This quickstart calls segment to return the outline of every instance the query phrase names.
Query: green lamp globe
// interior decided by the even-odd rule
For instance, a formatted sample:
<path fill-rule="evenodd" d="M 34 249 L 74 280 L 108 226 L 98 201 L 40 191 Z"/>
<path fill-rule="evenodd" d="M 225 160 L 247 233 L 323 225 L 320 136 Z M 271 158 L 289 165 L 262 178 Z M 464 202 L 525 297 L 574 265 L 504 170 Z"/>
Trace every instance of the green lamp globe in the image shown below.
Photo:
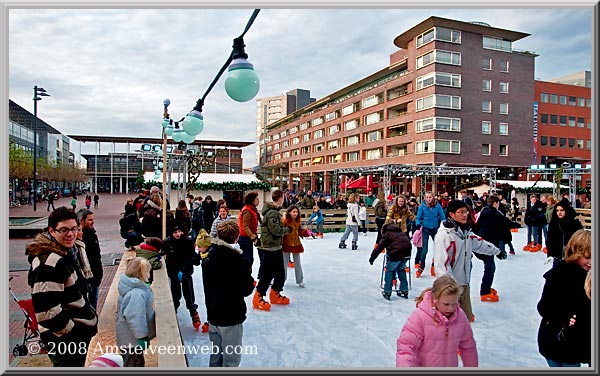
<path fill-rule="evenodd" d="M 183 129 L 188 135 L 195 136 L 202 132 L 204 124 L 203 119 L 202 113 L 196 110 L 192 110 L 191 112 L 187 114 L 184 120 L 182 125 Z"/>
<path fill-rule="evenodd" d="M 162 161 L 158 163 L 159 170 L 160 169 L 162 169 L 164 165 Z"/>
<path fill-rule="evenodd" d="M 162 127 L 165 128 L 169 126 L 170 124 L 170 119 L 163 119 L 162 123 Z"/>
<path fill-rule="evenodd" d="M 182 141 L 182 136 L 185 132 L 181 131 L 183 130 L 177 129 L 179 130 L 174 130 L 171 136 L 174 141 L 178 143 Z"/>
<path fill-rule="evenodd" d="M 161 176 L 161 172 L 159 170 L 155 170 L 154 177 L 155 180 L 158 180 Z"/>
<path fill-rule="evenodd" d="M 164 130 L 164 132 L 167 136 L 171 136 L 173 134 L 174 128 L 172 125 L 167 126 Z"/>
<path fill-rule="evenodd" d="M 163 152 L 162 148 L 160 149 L 156 152 L 157 157 L 161 157 L 163 156 Z"/>
<path fill-rule="evenodd" d="M 195 140 L 195 135 L 191 135 L 185 132 L 183 132 L 181 138 L 182 136 L 182 142 L 187 143 L 185 144 L 190 144 L 194 142 Z"/>
<path fill-rule="evenodd" d="M 247 60 L 243 58 L 240 58 L 233 60 L 228 69 L 229 74 L 225 81 L 225 89 L 228 95 L 234 100 L 240 102 L 246 102 L 252 99 L 257 95 L 260 85 L 258 77 L 251 63 Z"/>

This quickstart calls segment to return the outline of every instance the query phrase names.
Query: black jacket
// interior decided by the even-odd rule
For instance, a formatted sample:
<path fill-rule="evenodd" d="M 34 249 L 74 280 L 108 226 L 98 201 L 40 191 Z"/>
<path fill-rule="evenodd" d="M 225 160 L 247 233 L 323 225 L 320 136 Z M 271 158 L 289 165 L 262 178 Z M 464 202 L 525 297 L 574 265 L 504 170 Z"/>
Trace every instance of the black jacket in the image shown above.
<path fill-rule="evenodd" d="M 507 242 L 513 237 L 510 234 L 510 229 L 520 227 L 520 225 L 510 220 L 506 217 L 498 210 L 493 207 L 487 206 L 481 211 L 477 224 L 476 229 L 474 232 L 485 240 L 493 244 L 498 248 L 500 240 Z"/>
<path fill-rule="evenodd" d="M 554 206 L 551 219 L 548 228 L 548 238 L 546 243 L 547 249 L 547 256 L 562 259 L 563 257 L 563 248 L 568 242 L 575 232 L 583 227 L 580 221 L 576 219 L 576 213 L 567 200 L 564 199 Z M 559 219 L 556 213 L 557 205 L 565 209 L 566 213 L 564 219 Z"/>
<path fill-rule="evenodd" d="M 563 261 L 543 275 L 546 280 L 540 301 L 538 302 L 537 309 L 542 318 L 538 333 L 538 346 L 540 354 L 546 358 L 563 363 L 589 363 L 591 359 L 591 301 L 585 293 L 584 284 L 587 275 L 586 271 L 575 263 L 568 264 Z M 569 319 L 576 314 L 576 324 L 569 327 Z M 562 335 L 558 333 L 563 329 Z"/>
<path fill-rule="evenodd" d="M 545 211 L 543 205 L 539 201 L 535 201 L 537 202 L 532 206 L 531 203 L 527 203 L 527 208 L 525 212 L 525 216 L 524 220 L 526 225 L 531 226 L 542 226 L 545 222 Z"/>
<path fill-rule="evenodd" d="M 179 239 L 175 239 L 169 236 L 163 244 L 163 253 L 166 257 L 165 262 L 167 269 L 167 273 L 172 276 L 177 275 L 179 271 L 188 276 L 193 274 L 194 265 L 200 265 L 200 257 L 196 252 L 194 243 L 189 236 L 183 235 Z"/>
<path fill-rule="evenodd" d="M 96 287 L 100 285 L 103 275 L 103 270 L 101 256 L 101 252 L 97 235 L 95 229 L 91 228 L 82 228 L 82 240 L 85 245 L 85 249 L 93 276 L 92 284 Z"/>
<path fill-rule="evenodd" d="M 245 322 L 247 309 L 244 298 L 252 293 L 254 289 L 254 281 L 251 275 L 251 269 L 248 263 L 242 256 L 239 249 L 216 238 L 208 251 L 208 255 L 202 262 L 202 271 L 208 322 L 212 325 L 219 326 L 232 326 Z"/>
<path fill-rule="evenodd" d="M 382 251 L 382 250 L 386 249 L 387 255 L 390 261 L 399 261 L 410 257 L 412 246 L 408 237 L 400 228 L 399 226 L 391 224 L 386 224 L 382 230 L 382 236 L 378 245 L 373 251 L 370 258 L 371 260 L 375 260 Z"/>

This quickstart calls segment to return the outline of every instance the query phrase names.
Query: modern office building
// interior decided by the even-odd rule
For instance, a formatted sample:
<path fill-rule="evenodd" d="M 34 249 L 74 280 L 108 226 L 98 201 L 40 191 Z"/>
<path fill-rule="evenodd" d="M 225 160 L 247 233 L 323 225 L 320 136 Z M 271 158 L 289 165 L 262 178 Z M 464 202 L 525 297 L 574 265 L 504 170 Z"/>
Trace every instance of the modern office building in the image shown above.
<path fill-rule="evenodd" d="M 534 103 L 537 108 L 537 142 L 533 141 L 536 147 L 535 158 L 532 163 L 548 166 L 552 164 L 560 165 L 564 162 L 574 165 L 578 164 L 585 165 L 591 162 L 591 150 L 592 146 L 591 135 L 592 124 L 591 117 L 591 72 L 583 71 L 547 81 L 535 80 L 535 96 Z M 581 186 L 591 186 L 591 178 L 588 174 L 579 177 Z"/>
<path fill-rule="evenodd" d="M 294 89 L 282 95 L 257 99 L 257 110 L 256 137 L 258 144 L 256 150 L 256 164 L 263 164 L 266 155 L 265 150 L 265 140 L 264 136 L 266 127 L 274 122 L 303 107 L 317 100 L 310 97 L 310 90 L 298 89 Z"/>
<path fill-rule="evenodd" d="M 465 22 L 437 17 L 430 17 L 394 38 L 394 44 L 400 49 L 391 54 L 388 66 L 303 108 L 267 125 L 266 152 L 260 167 L 269 171 L 267 179 L 283 181 L 291 189 L 309 189 L 332 192 L 339 182 L 334 181 L 332 172 L 335 168 L 401 164 L 496 167 L 510 172 L 531 165 L 533 152 L 532 141 L 535 53 L 514 48 L 513 43 L 530 34 L 498 28 L 482 23 Z M 394 176 L 392 185 L 395 192 L 419 191 L 419 178 L 410 179 Z M 449 182 L 436 182 L 435 190 L 447 190 L 436 185 Z"/>

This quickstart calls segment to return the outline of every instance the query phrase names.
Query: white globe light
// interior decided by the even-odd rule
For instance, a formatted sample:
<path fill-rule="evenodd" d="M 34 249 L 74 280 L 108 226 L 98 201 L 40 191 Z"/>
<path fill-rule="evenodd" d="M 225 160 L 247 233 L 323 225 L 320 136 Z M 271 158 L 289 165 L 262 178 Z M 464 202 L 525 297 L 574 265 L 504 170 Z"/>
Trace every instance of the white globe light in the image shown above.
<path fill-rule="evenodd" d="M 183 132 L 181 138 L 182 136 L 182 142 L 187 143 L 185 144 L 190 144 L 194 142 L 195 140 L 195 135 L 191 135 L 185 132 Z"/>
<path fill-rule="evenodd" d="M 182 135 L 186 132 L 184 132 L 181 130 L 174 130 L 172 134 L 172 139 L 176 142 L 181 142 L 182 140 Z"/>
<path fill-rule="evenodd" d="M 204 124 L 203 123 L 203 117 L 201 112 L 194 110 L 188 113 L 184 120 L 182 125 L 183 129 L 186 133 L 190 135 L 195 136 L 202 132 Z"/>

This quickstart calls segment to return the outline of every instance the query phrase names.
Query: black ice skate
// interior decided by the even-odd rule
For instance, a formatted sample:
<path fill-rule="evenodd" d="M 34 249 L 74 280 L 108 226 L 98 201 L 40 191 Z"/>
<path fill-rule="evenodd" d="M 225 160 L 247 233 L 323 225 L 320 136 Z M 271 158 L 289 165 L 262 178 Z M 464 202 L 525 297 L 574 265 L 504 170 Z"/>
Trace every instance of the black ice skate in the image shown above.
<path fill-rule="evenodd" d="M 408 291 L 405 291 L 397 290 L 397 294 L 398 296 L 403 298 L 408 299 Z"/>
<path fill-rule="evenodd" d="M 346 249 L 347 247 L 346 243 L 344 242 L 346 241 L 340 241 L 339 246 L 338 244 L 338 248 L 342 249 Z"/>
<path fill-rule="evenodd" d="M 357 247 L 357 242 L 353 241 L 352 244 L 352 250 L 357 250 L 358 246 Z"/>
<path fill-rule="evenodd" d="M 380 292 L 382 293 L 382 295 L 384 298 L 385 299 L 389 301 L 390 301 L 391 293 L 388 293 L 384 291 Z"/>

